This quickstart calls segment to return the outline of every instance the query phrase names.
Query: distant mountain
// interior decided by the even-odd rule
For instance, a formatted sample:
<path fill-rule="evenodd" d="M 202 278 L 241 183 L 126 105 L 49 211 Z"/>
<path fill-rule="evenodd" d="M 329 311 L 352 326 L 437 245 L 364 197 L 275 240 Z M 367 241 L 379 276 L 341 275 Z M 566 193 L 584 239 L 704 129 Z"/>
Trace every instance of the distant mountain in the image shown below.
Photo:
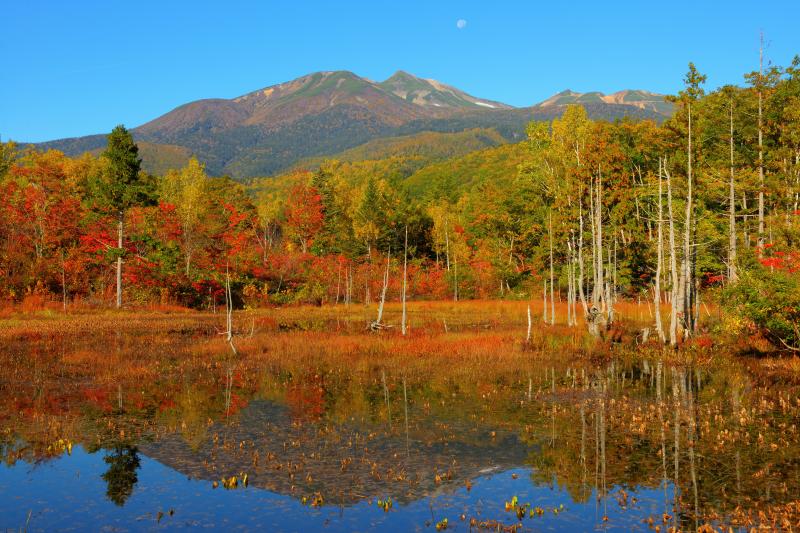
<path fill-rule="evenodd" d="M 449 133 L 426 131 L 409 135 L 377 138 L 361 145 L 336 154 L 329 154 L 319 157 L 302 159 L 294 165 L 299 168 L 314 169 L 327 159 L 350 162 L 363 161 L 371 161 L 397 157 L 405 160 L 416 159 L 424 163 L 447 159 L 491 147 L 507 143 L 509 141 L 493 128 L 478 128 Z"/>
<path fill-rule="evenodd" d="M 391 77 L 379 85 L 395 95 L 409 102 L 426 108 L 455 109 L 509 109 L 513 106 L 489 100 L 478 99 L 460 90 L 435 80 L 419 78 L 402 71 L 398 71 Z"/>
<path fill-rule="evenodd" d="M 212 175 L 227 174 L 237 178 L 272 175 L 304 159 L 336 154 L 379 138 L 411 135 L 426 131 L 453 133 L 479 128 L 492 128 L 508 141 L 521 140 L 527 123 L 532 119 L 549 120 L 563 112 L 561 100 L 529 108 L 517 109 L 502 103 L 478 98 L 435 80 L 419 78 L 401 71 L 379 84 L 346 71 L 331 71 L 311 74 L 231 99 L 205 99 L 183 105 L 158 118 L 132 130 L 135 139 L 143 144 L 142 155 L 145 169 L 157 173 L 181 165 L 193 154 L 206 164 L 207 170 Z M 610 119 L 626 116 L 658 119 L 664 117 L 643 91 L 629 91 L 630 95 L 613 102 L 600 98 L 587 98 L 584 103 L 591 117 Z M 101 150 L 106 144 L 105 134 L 59 140 L 38 144 L 40 148 L 56 148 L 70 155 Z"/>
<path fill-rule="evenodd" d="M 571 104 L 605 103 L 631 106 L 665 116 L 670 116 L 673 110 L 673 105 L 665 100 L 665 95 L 650 92 L 642 90 L 622 90 L 609 95 L 598 92 L 577 93 L 568 89 L 552 96 L 537 105 L 537 107 L 563 106 Z"/>

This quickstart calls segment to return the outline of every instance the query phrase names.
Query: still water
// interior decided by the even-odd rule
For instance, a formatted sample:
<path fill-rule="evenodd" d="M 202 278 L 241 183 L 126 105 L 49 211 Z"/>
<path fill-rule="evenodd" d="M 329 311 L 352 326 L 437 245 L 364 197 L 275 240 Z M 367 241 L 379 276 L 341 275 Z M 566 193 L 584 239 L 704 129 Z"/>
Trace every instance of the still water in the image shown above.
<path fill-rule="evenodd" d="M 219 357 L 210 363 L 196 346 L 211 334 L 201 330 L 177 333 L 166 344 L 141 336 L 125 340 L 109 368 L 92 357 L 118 340 L 62 336 L 30 338 L 7 344 L 4 354 L 0 456 L 0 528 L 14 530 L 102 530 L 127 531 L 194 528 L 293 531 L 641 530 L 694 529 L 704 524 L 739 528 L 794 519 L 790 506 L 800 498 L 800 459 L 797 386 L 766 380 L 741 364 L 672 365 L 648 358 L 617 358 L 591 363 L 566 363 L 563 355 L 538 356 L 528 367 L 496 365 L 446 369 L 434 374 L 372 361 L 365 365 L 333 364 L 319 358 L 281 363 L 282 359 L 241 364 Z M 146 376 L 131 362 L 146 350 L 166 350 L 168 362 Z"/>

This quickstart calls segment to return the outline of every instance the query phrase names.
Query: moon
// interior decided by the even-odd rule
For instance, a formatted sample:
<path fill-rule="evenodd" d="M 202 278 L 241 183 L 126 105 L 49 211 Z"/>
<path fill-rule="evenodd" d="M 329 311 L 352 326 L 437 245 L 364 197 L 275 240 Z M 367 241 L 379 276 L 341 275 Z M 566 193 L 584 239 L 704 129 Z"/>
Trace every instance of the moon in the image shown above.
<path fill-rule="evenodd" d="M 467 25 L 467 21 L 464 19 L 458 19 L 456 23 L 456 27 L 460 30 L 465 28 Z"/>

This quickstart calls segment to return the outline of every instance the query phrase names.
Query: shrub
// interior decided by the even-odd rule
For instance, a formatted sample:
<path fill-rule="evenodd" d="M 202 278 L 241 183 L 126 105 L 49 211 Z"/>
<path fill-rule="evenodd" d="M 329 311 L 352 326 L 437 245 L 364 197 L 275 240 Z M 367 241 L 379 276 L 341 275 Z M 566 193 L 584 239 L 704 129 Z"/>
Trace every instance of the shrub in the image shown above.
<path fill-rule="evenodd" d="M 768 269 L 760 266 L 742 273 L 740 280 L 723 291 L 724 306 L 734 318 L 740 318 L 750 322 L 769 342 L 778 348 L 794 351 L 800 351 L 800 280 L 796 274 L 779 271 L 772 272 Z"/>

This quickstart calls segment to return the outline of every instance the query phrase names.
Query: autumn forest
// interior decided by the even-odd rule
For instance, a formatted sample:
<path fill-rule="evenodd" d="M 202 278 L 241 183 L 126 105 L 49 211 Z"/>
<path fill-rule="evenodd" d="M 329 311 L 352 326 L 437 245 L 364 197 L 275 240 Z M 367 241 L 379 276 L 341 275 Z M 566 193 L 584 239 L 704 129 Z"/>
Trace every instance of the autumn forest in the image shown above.
<path fill-rule="evenodd" d="M 675 95 L 626 90 L 610 95 L 564 91 L 531 108 L 515 108 L 400 71 L 381 83 L 338 70 L 316 73 L 235 98 L 195 101 L 134 129 L 119 125 L 107 134 L 42 143 L 0 142 L 0 528 L 15 530 L 211 527 L 268 530 L 441 530 L 500 531 L 612 529 L 666 531 L 794 530 L 800 523 L 800 55 L 784 67 L 766 61 L 735 84 L 711 88 L 701 66 L 690 63 Z"/>
<path fill-rule="evenodd" d="M 727 86 L 707 94 L 703 88 L 705 77 L 690 64 L 683 91 L 671 98 L 676 112 L 662 123 L 629 120 L 591 121 L 581 106 L 573 105 L 552 122 L 530 122 L 526 141 L 516 145 L 501 145 L 430 165 L 407 181 L 403 167 L 422 166 L 413 144 L 386 157 L 356 161 L 323 160 L 308 170 L 300 167 L 272 178 L 256 178 L 246 184 L 206 175 L 203 164 L 193 157 L 185 166 L 156 177 L 141 170 L 137 147 L 123 126 L 114 130 L 103 153 L 70 158 L 54 150 L 42 152 L 6 142 L 2 154 L 2 298 L 10 305 L 69 309 L 158 304 L 210 309 L 225 305 L 225 280 L 229 278 L 234 306 L 256 307 L 285 304 L 364 303 L 379 301 L 388 267 L 388 299 L 429 299 L 544 298 L 568 301 L 570 323 L 601 312 L 604 324 L 613 321 L 613 303 L 621 298 L 670 303 L 671 315 L 655 319 L 659 336 L 674 343 L 695 333 L 706 294 L 712 301 L 725 291 L 733 313 L 752 312 L 772 298 L 786 298 L 787 308 L 771 315 L 769 325 L 754 315 L 745 316 L 780 348 L 800 349 L 790 287 L 796 287 L 798 218 L 800 214 L 800 65 L 773 67 L 746 75 L 746 87 Z M 447 149 L 447 134 L 425 140 Z"/>

